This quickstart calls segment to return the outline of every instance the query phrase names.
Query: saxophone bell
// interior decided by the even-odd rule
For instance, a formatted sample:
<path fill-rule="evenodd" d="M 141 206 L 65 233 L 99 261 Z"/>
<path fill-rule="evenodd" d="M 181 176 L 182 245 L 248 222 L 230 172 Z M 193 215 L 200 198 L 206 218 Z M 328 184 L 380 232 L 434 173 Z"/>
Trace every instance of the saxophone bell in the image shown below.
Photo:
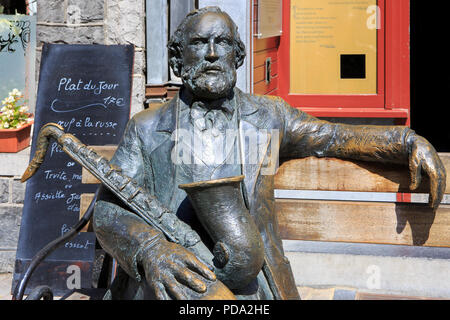
<path fill-rule="evenodd" d="M 187 194 L 201 223 L 215 244 L 213 250 L 214 259 L 213 263 L 217 269 L 215 275 L 231 289 L 240 289 L 246 287 L 258 274 L 261 270 L 264 262 L 264 250 L 262 237 L 250 213 L 246 207 L 240 186 L 245 176 L 237 176 L 228 178 L 179 185 Z"/>
<path fill-rule="evenodd" d="M 42 127 L 39 132 L 36 145 L 36 149 L 35 154 L 21 178 L 22 183 L 26 181 L 34 175 L 41 165 L 43 163 L 48 147 L 51 138 L 58 140 L 65 134 L 63 127 L 55 123 L 48 123 Z"/>

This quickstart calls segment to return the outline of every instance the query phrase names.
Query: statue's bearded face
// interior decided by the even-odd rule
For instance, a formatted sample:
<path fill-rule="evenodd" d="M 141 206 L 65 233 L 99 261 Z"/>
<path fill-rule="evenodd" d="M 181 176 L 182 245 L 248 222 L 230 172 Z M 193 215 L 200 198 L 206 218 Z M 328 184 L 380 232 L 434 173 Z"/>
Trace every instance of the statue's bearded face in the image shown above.
<path fill-rule="evenodd" d="M 231 21 L 225 16 L 219 13 L 209 12 L 200 16 L 193 18 L 187 27 L 185 40 L 183 48 L 183 60 L 181 72 L 181 76 L 184 84 L 195 96 L 207 99 L 218 99 L 226 96 L 235 85 L 236 81 L 235 51 L 234 48 L 234 36 Z"/>

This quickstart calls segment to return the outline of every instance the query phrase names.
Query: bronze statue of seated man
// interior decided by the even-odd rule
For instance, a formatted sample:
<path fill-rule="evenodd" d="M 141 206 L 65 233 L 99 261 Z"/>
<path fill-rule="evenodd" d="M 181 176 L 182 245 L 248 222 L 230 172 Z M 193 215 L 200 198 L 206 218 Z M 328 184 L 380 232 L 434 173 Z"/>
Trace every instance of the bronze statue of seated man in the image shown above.
<path fill-rule="evenodd" d="M 445 169 L 435 150 L 429 142 L 408 128 L 401 126 L 367 126 L 336 124 L 318 119 L 290 106 L 280 98 L 247 94 L 235 87 L 237 70 L 242 64 L 245 57 L 245 49 L 232 19 L 218 8 L 209 7 L 190 12 L 169 41 L 169 61 L 174 73 L 182 79 L 183 85 L 178 95 L 167 103 L 147 109 L 135 115 L 129 122 L 121 142 L 111 162 L 157 199 L 160 206 L 167 208 L 192 227 L 211 250 L 219 250 L 222 255 L 232 254 L 239 255 L 239 250 L 218 246 L 213 240 L 214 227 L 204 225 L 198 218 L 193 205 L 180 185 L 243 175 L 242 190 L 243 201 L 259 234 L 250 240 L 257 247 L 262 244 L 261 251 L 255 254 L 257 262 L 239 267 L 251 276 L 229 288 L 237 299 L 300 299 L 289 262 L 284 254 L 274 210 L 274 173 L 278 159 L 301 158 L 311 156 L 353 159 L 410 165 L 412 190 L 420 185 L 422 169 L 430 178 L 430 205 L 437 209 L 445 189 Z M 93 223 L 95 232 L 102 247 L 119 262 L 120 269 L 105 299 L 176 299 L 221 298 L 208 291 L 208 283 L 221 280 L 226 284 L 234 279 L 219 279 L 214 271 L 221 267 L 217 260 L 204 261 L 185 248 L 166 239 L 160 231 L 152 227 L 131 211 L 111 193 L 105 189 L 101 194 L 95 208 Z M 230 198 L 223 196 L 223 204 L 207 197 L 203 206 L 226 206 Z M 231 241 L 245 235 L 243 231 L 225 239 Z M 224 221 L 217 219 L 218 230 Z"/>

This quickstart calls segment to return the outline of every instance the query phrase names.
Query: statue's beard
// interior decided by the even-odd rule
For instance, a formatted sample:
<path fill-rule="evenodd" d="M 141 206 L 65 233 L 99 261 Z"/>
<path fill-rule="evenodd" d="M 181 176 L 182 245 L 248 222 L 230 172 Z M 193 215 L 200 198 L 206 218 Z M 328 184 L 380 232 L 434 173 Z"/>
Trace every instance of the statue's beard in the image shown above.
<path fill-rule="evenodd" d="M 185 86 L 196 96 L 200 98 L 213 99 L 223 98 L 227 96 L 236 84 L 236 70 L 232 67 L 224 67 L 223 65 L 216 63 L 213 64 L 206 62 L 195 65 L 192 67 L 182 69 L 182 79 Z M 207 71 L 213 66 L 220 70 L 214 71 Z"/>

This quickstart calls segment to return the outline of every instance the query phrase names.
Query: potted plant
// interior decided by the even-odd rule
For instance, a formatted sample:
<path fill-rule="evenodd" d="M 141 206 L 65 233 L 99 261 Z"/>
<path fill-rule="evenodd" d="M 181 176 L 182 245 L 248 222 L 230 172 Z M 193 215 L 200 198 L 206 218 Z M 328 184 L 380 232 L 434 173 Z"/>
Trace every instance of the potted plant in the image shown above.
<path fill-rule="evenodd" d="M 23 100 L 22 102 L 23 97 L 22 93 L 17 89 L 13 89 L 9 94 L 9 96 L 2 101 L 2 106 L 0 110 L 0 152 L 17 152 L 24 149 L 29 146 L 30 140 L 31 126 L 33 122 L 33 115 L 28 112 L 28 107 Z"/>

